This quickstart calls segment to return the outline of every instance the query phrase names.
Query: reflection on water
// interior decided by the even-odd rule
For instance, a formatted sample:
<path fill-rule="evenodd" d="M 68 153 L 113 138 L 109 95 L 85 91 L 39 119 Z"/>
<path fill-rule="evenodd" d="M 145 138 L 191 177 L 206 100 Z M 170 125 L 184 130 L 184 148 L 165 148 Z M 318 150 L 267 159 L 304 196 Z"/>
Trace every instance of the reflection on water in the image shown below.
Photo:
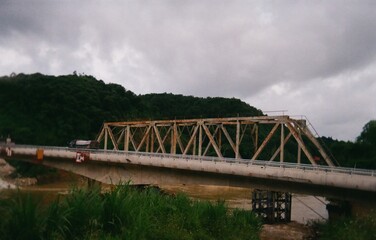
<path fill-rule="evenodd" d="M 186 194 L 194 199 L 200 199 L 213 201 L 220 200 L 224 200 L 230 208 L 239 208 L 249 210 L 251 209 L 251 189 L 235 187 L 205 186 L 197 185 L 193 186 L 181 185 L 170 186 L 160 186 L 166 192 L 175 194 L 181 192 Z M 294 194 L 292 198 L 292 220 L 301 223 L 306 223 L 311 220 L 328 219 L 328 214 L 326 210 L 326 205 L 327 201 L 323 197 L 318 197 Z M 45 184 L 20 188 L 24 192 L 30 192 L 36 196 L 40 196 L 43 201 L 49 202 L 59 194 L 64 194 L 73 186 L 78 186 L 86 184 L 84 181 L 81 181 L 77 180 L 68 180 Z M 17 190 L 6 190 L 1 193 L 2 197 L 4 197 Z M 104 188 L 109 188 L 109 185 L 103 185 Z"/>

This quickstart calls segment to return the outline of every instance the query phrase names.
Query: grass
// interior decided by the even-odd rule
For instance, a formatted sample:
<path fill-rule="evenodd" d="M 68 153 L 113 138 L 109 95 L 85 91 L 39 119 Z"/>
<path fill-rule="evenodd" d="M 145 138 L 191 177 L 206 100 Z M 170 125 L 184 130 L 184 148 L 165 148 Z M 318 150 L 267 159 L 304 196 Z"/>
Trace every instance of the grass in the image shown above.
<path fill-rule="evenodd" d="M 257 239 L 261 228 L 261 222 L 251 211 L 239 210 L 230 211 L 224 202 L 219 201 L 214 203 L 189 199 L 186 195 L 180 194 L 173 196 L 161 194 L 158 190 L 151 188 L 141 191 L 126 184 L 114 187 L 111 192 L 101 193 L 99 188 L 72 188 L 67 196 L 57 199 L 49 204 L 43 206 L 39 204 L 40 200 L 19 192 L 9 199 L 0 202 L 0 229 L 0 236 L 5 236 L 1 239 L 142 239 L 185 239 L 189 240 L 232 239 Z"/>
<path fill-rule="evenodd" d="M 6 236 L 5 240 L 6 239 L 37 239 L 41 235 L 41 231 L 42 221 L 40 213 L 40 207 L 37 199 L 33 198 L 29 195 L 25 195 L 19 192 L 18 192 L 16 196 L 9 201 L 2 200 L 1 209 L 0 211 L 2 216 L 1 223 L 2 236 Z"/>
<path fill-rule="evenodd" d="M 376 239 L 376 212 L 372 210 L 365 216 L 360 217 L 348 216 L 343 216 L 335 219 L 324 221 L 314 221 L 309 224 L 316 234 L 315 239 L 326 240 L 371 240 Z"/>
<path fill-rule="evenodd" d="M 318 236 L 318 239 L 327 240 L 339 239 L 344 240 L 372 240 L 376 239 L 376 212 L 370 212 L 368 216 L 360 218 L 348 217 L 343 217 L 335 220 L 329 221 L 322 223 L 315 223 L 313 224 Z"/>

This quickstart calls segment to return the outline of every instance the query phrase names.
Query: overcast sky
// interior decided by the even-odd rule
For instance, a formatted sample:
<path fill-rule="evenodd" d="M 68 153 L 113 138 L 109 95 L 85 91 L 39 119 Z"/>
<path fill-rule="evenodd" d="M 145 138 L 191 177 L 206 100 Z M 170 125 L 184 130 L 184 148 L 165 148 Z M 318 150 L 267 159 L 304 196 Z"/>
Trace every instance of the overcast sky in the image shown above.
<path fill-rule="evenodd" d="M 287 1 L 267 1 L 263 0 L 235 1 L 204 0 L 190 1 L 181 0 L 165 1 L 159 0 L 141 1 L 91 1 L 23 0 L 0 0 L 0 75 L 9 75 L 13 73 L 31 73 L 38 72 L 50 75 L 70 74 L 74 71 L 91 75 L 106 82 L 118 83 L 137 94 L 167 92 L 204 97 L 209 96 L 236 97 L 264 111 L 287 110 L 284 114 L 293 115 L 306 115 L 320 134 L 342 140 L 355 140 L 366 123 L 376 117 L 376 1 Z M 266 112 L 271 115 L 279 112 Z"/>

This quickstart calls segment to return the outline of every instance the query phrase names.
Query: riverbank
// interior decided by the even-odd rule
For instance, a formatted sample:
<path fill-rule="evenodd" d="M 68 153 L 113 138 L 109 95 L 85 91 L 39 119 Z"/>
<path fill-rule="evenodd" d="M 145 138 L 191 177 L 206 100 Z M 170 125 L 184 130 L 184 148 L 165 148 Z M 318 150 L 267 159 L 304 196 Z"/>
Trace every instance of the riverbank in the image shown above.
<path fill-rule="evenodd" d="M 15 189 L 16 187 L 16 185 L 9 181 L 5 180 L 5 178 L 12 174 L 15 170 L 14 168 L 7 163 L 4 159 L 0 158 L 0 190 L 3 189 Z"/>
<path fill-rule="evenodd" d="M 34 172 L 35 165 L 30 166 L 26 165 L 31 163 L 24 163 L 21 168 L 19 164 L 16 168 L 6 161 L 0 157 L 0 190 L 5 189 L 26 188 L 31 186 L 35 186 L 42 189 L 46 183 L 51 183 L 63 181 L 65 182 L 68 179 L 73 175 L 63 171 L 54 170 L 54 171 L 46 170 L 39 172 Z M 24 175 L 26 169 L 32 169 L 31 172 Z M 64 184 L 65 189 L 69 188 L 69 184 Z M 40 169 L 46 169 L 45 167 L 41 166 L 36 166 Z M 77 176 L 74 178 L 78 179 L 81 178 Z M 23 169 L 19 172 L 20 168 Z"/>
<path fill-rule="evenodd" d="M 264 224 L 262 228 L 259 236 L 261 240 L 306 240 L 315 239 L 316 235 L 314 228 L 311 226 L 302 224 L 295 222 L 289 222 L 291 223 L 281 224 Z"/>

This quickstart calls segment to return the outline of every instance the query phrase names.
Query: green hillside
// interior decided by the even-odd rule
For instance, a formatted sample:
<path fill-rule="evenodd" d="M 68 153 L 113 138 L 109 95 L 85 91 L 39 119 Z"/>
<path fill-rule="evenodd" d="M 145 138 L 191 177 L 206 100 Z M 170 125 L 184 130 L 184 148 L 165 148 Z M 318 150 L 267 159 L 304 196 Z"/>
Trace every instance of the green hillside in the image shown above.
<path fill-rule="evenodd" d="M 223 117 L 246 116 L 257 116 L 262 115 L 261 111 L 238 99 L 232 98 L 222 98 L 218 97 L 214 98 L 200 98 L 191 96 L 187 96 L 162 93 L 164 94 L 149 94 L 140 96 L 143 103 L 147 106 L 149 117 L 156 119 L 170 119 L 193 118 L 208 118 Z"/>
<path fill-rule="evenodd" d="M 2 104 L 0 108 L 0 137 L 5 137 L 9 135 L 18 143 L 29 144 L 65 145 L 69 140 L 78 138 L 87 139 L 94 139 L 104 121 L 122 121 L 138 119 L 173 119 L 203 117 L 247 116 L 262 115 L 261 111 L 237 99 L 217 98 L 205 98 L 168 94 L 159 94 L 137 95 L 117 84 L 107 84 L 90 76 L 67 75 L 63 76 L 48 76 L 37 73 L 29 75 L 21 74 L 10 77 L 0 77 L 0 100 Z"/>

